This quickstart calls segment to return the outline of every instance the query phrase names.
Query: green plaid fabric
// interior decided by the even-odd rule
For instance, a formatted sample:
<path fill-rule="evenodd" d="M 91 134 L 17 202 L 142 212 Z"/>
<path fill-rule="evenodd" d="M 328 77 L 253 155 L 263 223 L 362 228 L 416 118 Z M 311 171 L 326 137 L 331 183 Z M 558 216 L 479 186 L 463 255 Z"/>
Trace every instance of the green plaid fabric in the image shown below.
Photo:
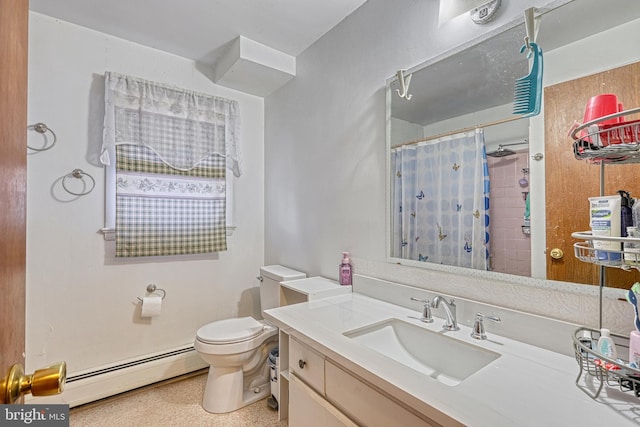
<path fill-rule="evenodd" d="M 116 257 L 127 257 L 181 255 L 210 253 L 226 250 L 225 200 L 162 199 L 162 198 L 117 196 Z"/>
<path fill-rule="evenodd" d="M 174 169 L 168 166 L 151 150 L 141 146 L 124 144 L 116 147 L 116 257 L 139 257 L 181 255 L 212 253 L 226 250 L 226 197 L 207 197 L 199 196 L 198 189 L 224 182 L 225 172 L 225 158 L 218 155 L 212 155 L 200 162 L 196 168 L 187 172 Z M 171 176 L 187 178 L 181 192 L 171 180 Z M 175 193 L 175 198 L 159 192 L 160 186 L 155 183 L 161 181 L 170 183 L 161 187 L 171 193 Z M 140 185 L 129 182 L 131 172 L 141 174 Z M 135 193 L 121 190 L 125 185 L 134 186 Z M 189 178 L 201 184 L 205 179 L 205 185 L 190 184 Z M 206 180 L 212 181 L 207 185 Z M 188 191 L 195 189 L 193 193 Z"/>
<path fill-rule="evenodd" d="M 150 149 L 136 145 L 125 144 L 116 146 L 116 169 L 120 171 L 142 172 L 143 173 L 210 178 L 225 178 L 225 161 L 221 156 L 213 155 L 203 160 L 194 168 L 188 171 L 182 171 L 171 167 L 166 164 Z"/>

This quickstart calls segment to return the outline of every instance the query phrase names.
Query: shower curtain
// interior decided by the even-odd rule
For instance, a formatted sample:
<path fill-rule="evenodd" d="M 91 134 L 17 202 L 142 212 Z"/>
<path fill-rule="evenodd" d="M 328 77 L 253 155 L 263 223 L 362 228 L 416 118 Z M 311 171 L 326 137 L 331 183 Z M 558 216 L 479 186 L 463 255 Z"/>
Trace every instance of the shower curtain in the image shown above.
<path fill-rule="evenodd" d="M 479 129 L 472 132 L 462 133 L 415 145 L 402 146 L 391 150 L 391 170 L 394 174 L 392 187 L 393 231 L 391 256 L 401 258 L 485 270 L 489 268 L 488 235 L 489 217 L 489 178 L 483 130 Z"/>

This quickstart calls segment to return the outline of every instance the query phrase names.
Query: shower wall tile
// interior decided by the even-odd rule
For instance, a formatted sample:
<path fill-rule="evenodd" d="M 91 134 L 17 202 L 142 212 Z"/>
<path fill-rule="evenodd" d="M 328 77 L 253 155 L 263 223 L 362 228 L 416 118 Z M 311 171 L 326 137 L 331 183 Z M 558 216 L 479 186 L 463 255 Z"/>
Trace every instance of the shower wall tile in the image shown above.
<path fill-rule="evenodd" d="M 520 187 L 519 180 L 524 176 L 522 169 L 528 167 L 528 152 L 524 151 L 512 156 L 497 158 L 488 158 L 489 172 L 491 183 L 490 206 L 490 248 L 493 271 L 524 276 L 531 276 L 531 263 L 530 238 L 521 231 L 524 218 L 525 202 L 523 192 L 528 191 L 528 187 Z"/>

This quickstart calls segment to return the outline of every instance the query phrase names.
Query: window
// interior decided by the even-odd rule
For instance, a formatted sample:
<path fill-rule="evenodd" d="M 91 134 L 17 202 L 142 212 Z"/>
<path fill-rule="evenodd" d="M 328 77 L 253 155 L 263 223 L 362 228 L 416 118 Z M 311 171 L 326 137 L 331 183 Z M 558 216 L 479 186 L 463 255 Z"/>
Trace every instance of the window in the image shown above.
<path fill-rule="evenodd" d="M 239 111 L 238 102 L 108 72 L 105 76 L 105 117 L 102 162 L 107 165 L 107 229 L 115 229 L 115 257 L 120 258 L 207 254 L 226 250 L 226 170 L 231 169 L 236 176 L 240 176 L 239 153 Z"/>

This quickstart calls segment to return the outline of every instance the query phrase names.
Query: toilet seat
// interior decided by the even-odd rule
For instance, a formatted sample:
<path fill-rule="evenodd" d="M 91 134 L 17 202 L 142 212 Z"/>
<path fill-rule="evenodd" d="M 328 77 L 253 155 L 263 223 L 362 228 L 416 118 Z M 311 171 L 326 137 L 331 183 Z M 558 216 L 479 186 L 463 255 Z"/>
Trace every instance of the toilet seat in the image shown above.
<path fill-rule="evenodd" d="M 263 321 L 258 321 L 250 317 L 249 320 L 233 319 L 218 320 L 218 321 L 205 325 L 198 330 L 194 344 L 195 349 L 203 355 L 232 355 L 254 350 L 273 337 L 278 337 L 278 328 Z M 223 329 L 224 335 L 216 336 L 213 332 L 210 336 L 206 331 L 215 330 L 218 322 L 222 322 L 220 327 Z M 231 326 L 238 323 L 242 327 L 236 328 Z M 222 342 L 226 339 L 231 341 Z"/>
<path fill-rule="evenodd" d="M 255 337 L 263 332 L 265 325 L 250 317 L 243 317 L 241 318 L 234 318 L 221 320 L 204 325 L 197 332 L 197 339 L 203 343 L 212 344 L 229 344 L 241 342 L 249 340 Z"/>

